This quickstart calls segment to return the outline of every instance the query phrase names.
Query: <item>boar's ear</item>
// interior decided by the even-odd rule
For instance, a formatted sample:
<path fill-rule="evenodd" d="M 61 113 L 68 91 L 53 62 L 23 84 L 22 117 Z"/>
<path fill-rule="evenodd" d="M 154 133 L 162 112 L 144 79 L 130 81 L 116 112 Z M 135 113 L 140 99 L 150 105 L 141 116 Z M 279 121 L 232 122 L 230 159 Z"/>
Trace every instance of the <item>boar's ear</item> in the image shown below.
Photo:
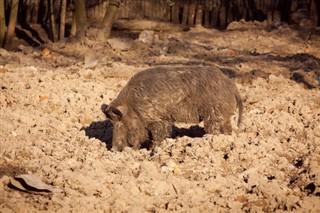
<path fill-rule="evenodd" d="M 104 114 L 105 113 L 108 107 L 108 105 L 106 104 L 102 104 L 101 106 L 101 110 Z"/>
<path fill-rule="evenodd" d="M 122 112 L 118 109 L 114 107 L 110 106 L 106 108 L 104 112 L 107 118 L 108 118 L 113 121 L 121 121 L 122 117 Z"/>

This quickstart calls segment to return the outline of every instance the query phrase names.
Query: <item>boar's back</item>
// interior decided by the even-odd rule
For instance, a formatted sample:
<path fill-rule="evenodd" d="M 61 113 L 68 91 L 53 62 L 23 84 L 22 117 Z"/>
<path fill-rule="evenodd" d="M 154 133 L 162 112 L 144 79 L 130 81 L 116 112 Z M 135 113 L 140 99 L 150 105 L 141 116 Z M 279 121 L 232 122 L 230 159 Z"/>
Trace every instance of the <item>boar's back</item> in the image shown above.
<path fill-rule="evenodd" d="M 199 122 L 199 110 L 212 110 L 212 107 L 220 104 L 229 105 L 233 108 L 231 99 L 235 101 L 235 95 L 239 94 L 234 83 L 216 67 L 194 66 L 160 66 L 142 71 L 133 76 L 119 94 L 117 98 L 111 103 L 114 107 L 124 105 L 138 113 L 144 120 L 166 120 L 174 118 L 175 121 L 184 122 Z"/>

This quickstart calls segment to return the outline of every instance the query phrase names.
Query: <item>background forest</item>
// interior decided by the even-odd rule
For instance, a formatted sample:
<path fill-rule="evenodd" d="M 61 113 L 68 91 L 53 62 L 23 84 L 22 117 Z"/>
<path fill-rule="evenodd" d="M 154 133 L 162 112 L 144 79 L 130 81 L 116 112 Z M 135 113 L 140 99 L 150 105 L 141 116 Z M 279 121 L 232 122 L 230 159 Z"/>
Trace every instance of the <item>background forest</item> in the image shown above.
<path fill-rule="evenodd" d="M 37 24 L 41 25 L 46 31 L 53 42 L 72 36 L 81 36 L 92 21 L 98 22 L 106 38 L 109 38 L 112 23 L 115 18 L 122 19 L 144 19 L 159 20 L 183 25 L 189 27 L 201 25 L 208 28 L 219 28 L 224 29 L 227 25 L 233 21 L 238 21 L 242 19 L 246 21 L 267 21 L 271 23 L 285 22 L 312 27 L 320 26 L 320 2 L 316 0 L 189 0 L 185 1 L 181 0 L 112 0 L 108 1 L 102 0 L 79 0 L 75 1 L 69 0 L 0 0 L 0 46 L 10 49 L 13 45 L 11 41 L 13 36 L 17 36 L 23 39 L 27 37 L 25 30 L 33 34 L 38 34 L 32 25 Z M 32 43 L 33 47 L 40 43 Z"/>

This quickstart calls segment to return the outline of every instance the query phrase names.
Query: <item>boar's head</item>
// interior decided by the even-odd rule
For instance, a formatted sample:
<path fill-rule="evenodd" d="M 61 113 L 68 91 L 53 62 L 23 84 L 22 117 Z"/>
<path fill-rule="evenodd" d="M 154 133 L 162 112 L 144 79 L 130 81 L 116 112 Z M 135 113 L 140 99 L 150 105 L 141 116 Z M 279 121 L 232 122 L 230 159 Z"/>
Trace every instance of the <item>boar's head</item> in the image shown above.
<path fill-rule="evenodd" d="M 122 151 L 124 147 L 129 146 L 135 149 L 139 149 L 142 143 L 148 140 L 148 132 L 144 124 L 139 117 L 135 112 L 131 111 L 125 106 L 120 106 L 116 107 L 112 106 L 107 106 L 103 111 L 108 119 L 112 122 L 113 126 L 113 130 L 112 149 L 114 151 Z"/>

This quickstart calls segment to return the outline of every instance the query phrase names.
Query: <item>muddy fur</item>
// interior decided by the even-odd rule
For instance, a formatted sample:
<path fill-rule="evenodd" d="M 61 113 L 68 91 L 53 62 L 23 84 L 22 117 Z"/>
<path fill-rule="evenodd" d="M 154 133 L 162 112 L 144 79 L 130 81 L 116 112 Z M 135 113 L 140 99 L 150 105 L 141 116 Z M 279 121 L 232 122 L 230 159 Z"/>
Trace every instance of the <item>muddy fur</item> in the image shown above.
<path fill-rule="evenodd" d="M 144 141 L 150 140 L 156 143 L 160 142 L 171 135 L 172 129 L 174 122 L 197 123 L 204 120 L 204 129 L 206 133 L 213 134 L 231 134 L 232 130 L 230 121 L 230 117 L 235 114 L 237 107 L 239 111 L 238 125 L 240 123 L 242 112 L 242 102 L 235 84 L 216 67 L 194 66 L 162 66 L 148 69 L 140 72 L 133 76 L 119 94 L 117 98 L 113 101 L 103 111 L 113 124 L 114 128 L 113 133 L 113 150 L 121 151 L 126 146 L 130 146 L 137 150 Z"/>

